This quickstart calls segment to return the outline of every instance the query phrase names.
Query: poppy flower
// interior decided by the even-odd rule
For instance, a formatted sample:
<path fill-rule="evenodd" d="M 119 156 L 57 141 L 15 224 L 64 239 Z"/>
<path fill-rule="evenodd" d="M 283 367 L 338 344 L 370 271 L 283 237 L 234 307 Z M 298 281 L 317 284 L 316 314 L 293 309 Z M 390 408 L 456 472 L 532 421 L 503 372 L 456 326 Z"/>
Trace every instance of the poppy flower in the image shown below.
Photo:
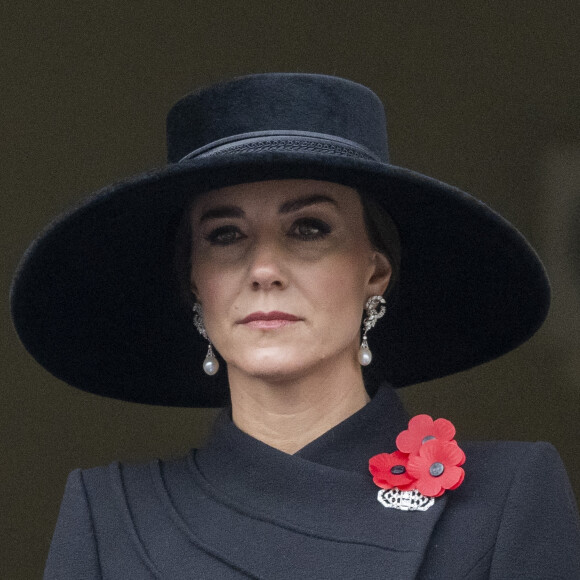
<path fill-rule="evenodd" d="M 465 455 L 455 441 L 429 440 L 421 445 L 418 453 L 408 457 L 407 470 L 410 475 L 415 478 L 414 487 L 424 496 L 437 497 L 443 494 L 445 490 L 457 488 L 462 482 L 464 477 L 464 471 L 460 466 L 465 462 Z"/>
<path fill-rule="evenodd" d="M 412 454 L 418 453 L 422 445 L 428 441 L 435 439 L 442 441 L 452 441 L 455 435 L 455 428 L 451 422 L 445 419 L 441 418 L 434 421 L 429 415 L 423 414 L 414 417 L 409 421 L 407 430 L 401 432 L 396 439 L 397 448 L 402 452 Z"/>
<path fill-rule="evenodd" d="M 373 476 L 373 480 L 376 485 L 384 489 L 388 489 L 397 488 L 401 490 L 407 490 L 413 488 L 416 479 L 408 474 L 407 467 L 408 455 L 399 451 L 391 453 L 384 453 L 373 456 L 369 461 L 369 470 Z"/>

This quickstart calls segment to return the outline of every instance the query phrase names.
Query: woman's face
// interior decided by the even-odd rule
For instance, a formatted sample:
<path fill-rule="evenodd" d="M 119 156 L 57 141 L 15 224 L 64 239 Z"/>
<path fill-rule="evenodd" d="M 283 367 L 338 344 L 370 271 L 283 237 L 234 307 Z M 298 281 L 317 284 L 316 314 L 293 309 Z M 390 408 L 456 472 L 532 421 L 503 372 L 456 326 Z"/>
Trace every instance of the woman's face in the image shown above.
<path fill-rule="evenodd" d="M 191 209 L 192 247 L 191 289 L 202 306 L 206 328 L 211 341 L 232 369 L 247 375 L 270 380 L 280 380 L 304 375 L 320 366 L 348 362 L 356 365 L 363 308 L 368 297 L 385 292 L 391 272 L 390 264 L 385 256 L 372 249 L 366 233 L 360 199 L 355 189 L 330 182 L 292 179 L 249 183 L 214 190 L 200 196 Z"/>

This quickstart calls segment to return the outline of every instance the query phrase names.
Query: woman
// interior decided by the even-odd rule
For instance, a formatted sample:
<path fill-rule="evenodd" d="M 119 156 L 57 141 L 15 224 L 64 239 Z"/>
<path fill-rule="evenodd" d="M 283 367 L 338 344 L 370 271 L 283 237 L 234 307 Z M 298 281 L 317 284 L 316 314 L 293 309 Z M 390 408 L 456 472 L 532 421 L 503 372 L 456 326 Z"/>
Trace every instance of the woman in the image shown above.
<path fill-rule="evenodd" d="M 409 420 L 391 389 L 450 374 L 498 357 L 528 339 L 544 321 L 549 301 L 548 281 L 535 254 L 518 232 L 486 206 L 454 188 L 388 163 L 384 112 L 376 94 L 356 83 L 322 75 L 270 74 L 239 78 L 189 95 L 176 104 L 168 116 L 169 167 L 107 189 L 50 227 L 28 251 L 13 285 L 12 310 L 20 337 L 31 354 L 53 374 L 79 388 L 128 401 L 185 406 L 230 406 L 220 415 L 208 444 L 179 461 L 78 470 L 70 475 L 46 569 L 45 578 L 580 578 L 579 527 L 575 505 L 561 462 L 551 445 L 518 443 L 457 443 L 451 422 L 422 415 Z"/>

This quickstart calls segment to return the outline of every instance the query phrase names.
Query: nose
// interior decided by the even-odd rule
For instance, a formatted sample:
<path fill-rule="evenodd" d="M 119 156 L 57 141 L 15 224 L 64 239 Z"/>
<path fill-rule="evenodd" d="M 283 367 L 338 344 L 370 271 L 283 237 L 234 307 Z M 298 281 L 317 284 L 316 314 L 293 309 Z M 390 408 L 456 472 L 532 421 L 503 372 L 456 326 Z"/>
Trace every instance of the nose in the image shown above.
<path fill-rule="evenodd" d="M 285 272 L 286 267 L 283 252 L 274 242 L 260 243 L 255 246 L 252 253 L 252 257 L 249 268 L 249 279 L 253 290 L 263 290 L 282 289 L 287 286 L 287 276 Z"/>

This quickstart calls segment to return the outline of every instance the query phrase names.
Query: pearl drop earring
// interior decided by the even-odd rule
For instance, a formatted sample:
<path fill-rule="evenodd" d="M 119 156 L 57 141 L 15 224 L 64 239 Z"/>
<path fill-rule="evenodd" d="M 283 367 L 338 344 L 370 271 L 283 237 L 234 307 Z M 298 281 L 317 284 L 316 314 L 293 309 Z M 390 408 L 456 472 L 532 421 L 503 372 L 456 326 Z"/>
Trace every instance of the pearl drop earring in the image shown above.
<path fill-rule="evenodd" d="M 363 366 L 368 366 L 372 360 L 372 354 L 368 346 L 367 337 L 368 331 L 374 327 L 378 319 L 384 316 L 386 310 L 385 306 L 386 302 L 382 296 L 377 295 L 369 298 L 365 305 L 365 308 L 367 315 L 363 322 L 363 335 L 361 344 L 358 355 L 359 362 Z M 380 311 L 377 311 L 377 307 L 380 303 Z"/>
<path fill-rule="evenodd" d="M 211 342 L 206 331 L 204 324 L 201 304 L 196 302 L 193 307 L 194 316 L 193 321 L 194 324 L 201 336 L 208 340 L 208 350 L 203 363 L 203 369 L 205 373 L 211 376 L 216 374 L 219 369 L 219 363 L 213 351 Z"/>

